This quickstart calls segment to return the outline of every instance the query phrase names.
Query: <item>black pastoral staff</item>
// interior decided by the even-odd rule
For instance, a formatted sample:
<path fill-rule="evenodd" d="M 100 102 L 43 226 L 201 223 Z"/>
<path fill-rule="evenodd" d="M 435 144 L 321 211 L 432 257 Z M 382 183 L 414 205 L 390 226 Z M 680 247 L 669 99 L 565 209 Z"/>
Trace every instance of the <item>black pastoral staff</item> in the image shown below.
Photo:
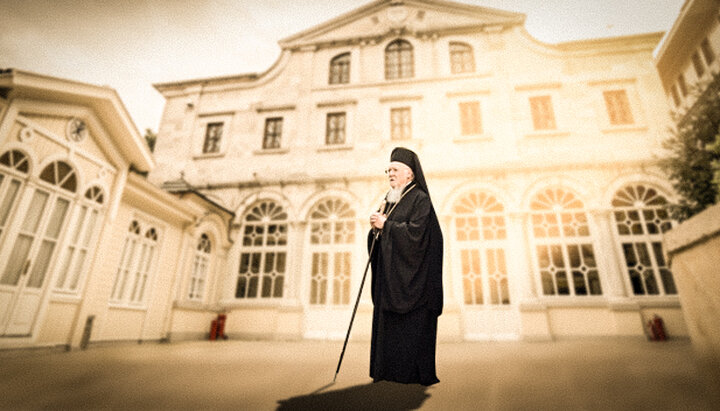
<path fill-rule="evenodd" d="M 443 239 L 439 224 L 417 154 L 407 149 L 399 147 L 393 150 L 387 172 L 391 188 L 382 211 L 372 214 L 370 220 L 372 227 L 368 237 L 368 245 L 378 235 L 371 257 L 373 314 L 370 374 L 375 382 L 383 380 L 430 385 L 439 382 L 436 373 L 435 360 L 437 329 L 437 320 L 443 308 L 442 274 Z"/>

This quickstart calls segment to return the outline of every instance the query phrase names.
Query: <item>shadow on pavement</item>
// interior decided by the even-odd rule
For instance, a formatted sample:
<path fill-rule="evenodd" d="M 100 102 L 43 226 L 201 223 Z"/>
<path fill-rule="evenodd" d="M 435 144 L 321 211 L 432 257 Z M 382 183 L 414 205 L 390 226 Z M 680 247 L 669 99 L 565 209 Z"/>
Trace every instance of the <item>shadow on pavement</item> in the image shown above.
<path fill-rule="evenodd" d="M 420 408 L 424 401 L 430 396 L 426 391 L 428 387 L 417 384 L 403 384 L 383 381 L 380 382 L 354 386 L 339 390 L 301 396 L 278 401 L 278 410 L 284 411 L 293 410 L 344 410 L 379 409 L 391 411 L 412 410 Z"/>

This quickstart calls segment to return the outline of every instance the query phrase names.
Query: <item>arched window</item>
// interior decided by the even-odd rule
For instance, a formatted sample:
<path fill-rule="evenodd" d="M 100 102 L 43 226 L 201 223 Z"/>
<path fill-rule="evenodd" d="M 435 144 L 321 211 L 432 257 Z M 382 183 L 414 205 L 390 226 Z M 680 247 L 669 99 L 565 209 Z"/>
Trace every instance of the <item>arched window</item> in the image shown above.
<path fill-rule="evenodd" d="M 455 225 L 455 237 L 459 254 L 461 266 L 464 302 L 468 305 L 501 305 L 510 303 L 505 249 L 507 236 L 506 219 L 503 206 L 495 197 L 482 192 L 472 192 L 459 199 L 454 205 L 453 209 Z"/>
<path fill-rule="evenodd" d="M 25 177 L 29 170 L 29 163 L 27 157 L 21 152 L 17 150 L 12 150 L 4 152 L 0 157 L 0 239 L 7 225 L 9 216 L 19 195 L 20 190 L 23 184 L 23 179 L 18 177 Z M 12 171 L 8 172 L 3 171 L 3 166 Z M 14 174 L 20 174 L 16 177 Z"/>
<path fill-rule="evenodd" d="M 68 240 L 68 244 L 61 259 L 60 270 L 55 286 L 56 291 L 73 293 L 77 292 L 81 283 L 81 275 L 85 270 L 86 259 L 92 244 L 92 239 L 96 230 L 97 223 L 104 200 L 103 190 L 98 186 L 92 186 L 86 190 L 83 201 L 77 211 L 76 219 L 71 229 L 72 233 Z"/>
<path fill-rule="evenodd" d="M 677 294 L 673 276 L 668 266 L 662 243 L 662 234 L 672 228 L 672 222 L 668 213 L 665 209 L 668 201 L 654 189 L 639 184 L 626 186 L 617 192 L 612 201 L 614 220 L 625 262 L 625 271 L 635 295 L 648 295 Z"/>
<path fill-rule="evenodd" d="M 74 169 L 68 164 L 62 161 L 56 161 L 45 167 L 40 174 L 40 179 L 53 185 L 55 185 L 74 193 L 77 189 L 77 178 Z"/>
<path fill-rule="evenodd" d="M 0 284 L 17 285 L 21 275 L 30 274 L 25 286 L 35 288 L 41 287 L 61 233 L 71 204 L 68 199 L 54 194 L 54 192 L 43 189 L 36 189 L 28 206 L 24 213 L 23 221 L 15 240 L 6 243 L 14 245 L 3 275 L 0 280 Z M 63 162 L 58 161 L 47 166 L 41 174 L 41 178 L 58 188 L 75 190 L 75 172 L 70 166 Z M 35 240 L 40 240 L 40 248 L 31 248 Z M 52 179 L 44 179 L 43 175 L 56 177 Z M 54 174 L 47 170 L 55 170 Z M 8 199 L 4 198 L 3 203 Z"/>
<path fill-rule="evenodd" d="M 537 194 L 531 202 L 531 218 L 533 238 L 540 278 L 544 295 L 598 295 L 602 293 L 591 233 L 583 203 L 571 192 L 562 188 L 544 190 Z"/>
<path fill-rule="evenodd" d="M 195 248 L 195 250 L 189 287 L 188 298 L 192 300 L 197 300 L 202 301 L 204 294 L 207 278 L 207 274 L 210 263 L 210 257 L 212 249 L 212 245 L 209 237 L 203 233 L 200 238 Z"/>
<path fill-rule="evenodd" d="M 72 203 L 67 191 L 75 192 L 77 185 L 74 169 L 66 163 L 59 161 L 49 164 L 39 177 L 48 184 L 30 188 L 30 192 L 24 193 L 19 192 L 23 180 L 15 177 L 18 173 L 23 174 L 29 170 L 26 157 L 16 150 L 0 156 L 3 197 L 0 202 L 3 212 L 3 238 L 0 242 L 0 255 L 8 257 L 0 261 L 0 284 L 7 304 L 0 304 L 0 334 L 29 335 L 33 326 L 35 316 L 42 300 L 40 296 L 45 286 L 45 279 L 58 251 L 62 246 L 60 242 L 67 224 L 67 217 L 71 214 Z M 8 218 L 7 212 L 11 210 L 13 204 L 22 195 L 30 200 L 22 209 L 17 208 L 12 218 Z"/>
<path fill-rule="evenodd" d="M 144 303 L 146 296 L 146 290 L 150 273 L 158 244 L 158 233 L 156 229 L 133 219 L 128 229 L 111 297 L 111 301 L 116 304 L 139 305 Z"/>
<path fill-rule="evenodd" d="M 350 303 L 350 297 L 352 252 L 355 242 L 355 213 L 347 203 L 340 199 L 335 198 L 323 200 L 316 204 L 310 214 L 310 245 L 311 263 L 310 305 L 345 305 Z"/>
<path fill-rule="evenodd" d="M 16 170 L 21 173 L 27 174 L 29 170 L 29 163 L 27 157 L 21 151 L 15 150 L 7 151 L 0 156 L 0 164 L 8 168 Z"/>
<path fill-rule="evenodd" d="M 453 73 L 469 73 L 475 71 L 475 62 L 473 53 L 473 49 L 469 44 L 458 42 L 453 42 L 449 43 L 451 71 Z"/>
<path fill-rule="evenodd" d="M 407 78 L 412 78 L 414 75 L 414 66 L 413 47 L 407 40 L 398 39 L 390 43 L 385 50 L 385 78 L 389 80 Z"/>
<path fill-rule="evenodd" d="M 345 53 L 337 56 L 332 59 L 330 63 L 329 74 L 329 84 L 342 84 L 349 83 L 350 75 L 350 53 Z"/>
<path fill-rule="evenodd" d="M 264 200 L 251 207 L 244 219 L 242 231 L 242 248 L 235 297 L 240 298 L 281 298 L 283 294 L 284 281 L 286 269 L 287 243 L 287 214 L 281 206 L 270 200 Z"/>

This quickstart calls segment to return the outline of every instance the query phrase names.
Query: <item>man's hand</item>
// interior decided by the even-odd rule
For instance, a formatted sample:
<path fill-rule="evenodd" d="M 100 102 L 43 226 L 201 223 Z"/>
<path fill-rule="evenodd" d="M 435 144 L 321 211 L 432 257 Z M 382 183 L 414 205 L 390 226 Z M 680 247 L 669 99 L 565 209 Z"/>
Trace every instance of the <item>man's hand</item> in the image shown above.
<path fill-rule="evenodd" d="M 376 212 L 370 215 L 370 223 L 372 227 L 378 229 L 382 230 L 384 226 L 384 224 L 387 218 L 385 215 L 378 212 Z"/>

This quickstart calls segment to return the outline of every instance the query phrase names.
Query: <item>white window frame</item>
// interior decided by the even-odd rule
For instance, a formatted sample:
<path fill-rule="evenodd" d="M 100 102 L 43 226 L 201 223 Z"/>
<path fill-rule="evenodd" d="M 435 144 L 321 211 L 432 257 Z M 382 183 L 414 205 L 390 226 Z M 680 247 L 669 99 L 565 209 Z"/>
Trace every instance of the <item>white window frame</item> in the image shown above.
<path fill-rule="evenodd" d="M 306 237 L 306 244 L 308 244 L 308 273 L 307 302 L 311 308 L 340 308 L 349 306 L 352 300 L 353 259 L 355 255 L 357 241 L 359 233 L 356 226 L 356 213 L 350 204 L 344 199 L 337 197 L 324 197 L 315 203 L 308 215 L 308 225 Z M 314 276 L 314 270 L 315 264 L 322 255 L 327 255 L 327 272 L 324 279 L 324 284 L 318 284 L 318 299 L 313 302 L 313 284 L 318 276 Z M 351 238 L 346 241 L 336 242 L 338 225 L 342 224 Z M 336 264 L 343 262 L 337 257 L 344 258 L 348 271 L 337 277 Z M 326 234 L 323 230 L 323 235 L 327 235 L 328 241 L 324 241 L 322 236 L 318 237 L 319 233 L 318 229 L 324 229 L 329 228 Z M 324 290 L 325 300 L 321 302 L 320 293 Z M 319 218 L 325 213 L 325 218 Z M 314 213 L 318 217 L 313 217 Z"/>
<path fill-rule="evenodd" d="M 104 208 L 108 198 L 103 189 L 95 184 L 83 191 L 82 199 L 78 202 L 71 226 L 72 236 L 69 232 L 63 249 L 53 287 L 53 293 L 74 296 L 79 296 L 83 289 L 89 265 L 96 247 L 98 235 L 102 226 L 101 222 L 104 216 Z"/>
<path fill-rule="evenodd" d="M 205 300 L 209 274 L 212 270 L 212 259 L 213 243 L 210 237 L 207 233 L 203 233 L 194 246 L 193 259 L 188 286 L 187 298 L 191 301 L 197 301 L 201 302 Z"/>
<path fill-rule="evenodd" d="M 208 113 L 206 114 L 199 114 L 193 134 L 193 145 L 194 159 L 205 158 L 221 157 L 225 155 L 229 145 L 230 134 L 232 123 L 232 114 L 228 113 Z M 209 125 L 222 122 L 222 135 L 219 142 L 219 150 L 216 152 L 211 152 L 207 153 L 203 152 L 205 144 L 206 135 Z"/>
<path fill-rule="evenodd" d="M 290 252 L 289 245 L 289 232 L 290 224 L 286 207 L 274 199 L 261 199 L 251 205 L 243 217 L 238 241 L 239 245 L 238 264 L 233 276 L 234 280 L 231 297 L 234 302 L 247 303 L 251 304 L 260 302 L 279 301 L 288 297 L 289 280 L 288 275 L 288 260 Z M 283 226 L 284 232 L 284 245 L 277 241 L 273 244 L 268 244 L 269 225 Z M 272 284 L 269 296 L 263 297 L 263 281 L 269 272 L 265 271 L 268 255 L 273 255 L 273 269 L 269 274 Z M 250 296 L 250 284 L 253 280 L 251 265 L 253 256 L 259 254 L 256 291 L 254 296 Z M 260 244 L 253 243 L 258 231 L 248 232 L 248 227 L 262 227 L 262 231 Z M 280 296 L 275 296 L 273 291 L 278 277 L 282 277 L 282 287 Z M 276 209 L 270 210 L 273 214 L 263 214 L 262 204 L 270 204 Z M 244 296 L 238 297 L 239 285 L 241 279 L 245 279 Z M 284 254 L 284 265 L 282 273 L 278 269 L 278 256 Z M 248 272 L 241 272 L 243 265 L 242 260 L 247 255 Z M 251 221 L 247 219 L 251 214 L 260 218 Z M 283 237 L 278 230 L 276 241 Z"/>
<path fill-rule="evenodd" d="M 499 308 L 509 306 L 513 301 L 508 271 L 508 226 L 509 220 L 503 204 L 497 197 L 483 190 L 473 190 L 465 193 L 454 202 L 452 216 L 452 247 L 455 251 L 457 265 L 456 272 L 460 273 L 460 290 L 462 298 L 462 304 L 467 307 L 488 308 Z M 476 267 L 474 275 L 469 276 L 480 280 L 482 289 L 482 302 L 477 302 L 476 293 L 471 293 L 471 302 L 468 302 L 468 296 L 466 288 L 465 263 L 462 252 L 478 253 L 480 267 Z M 502 252 L 504 261 L 504 268 L 491 273 L 488 255 L 491 251 L 498 258 L 498 252 Z M 461 233 L 459 226 L 462 219 L 471 226 L 471 230 L 463 230 L 466 234 L 477 233 L 477 238 L 460 239 Z M 494 277 L 495 287 L 499 301 L 494 302 L 490 277 Z M 507 296 L 507 300 L 503 300 L 503 292 Z M 489 218 L 491 224 L 485 224 Z M 474 225 L 471 220 L 476 220 Z"/>
<path fill-rule="evenodd" d="M 598 255 L 597 241 L 594 232 L 596 231 L 584 203 L 576 193 L 564 187 L 549 187 L 534 193 L 529 212 L 528 228 L 538 296 L 545 299 L 560 299 L 575 298 L 590 299 L 605 296 L 607 286 L 603 281 L 602 269 Z M 589 267 L 583 274 L 587 287 L 586 294 L 576 294 L 572 270 L 572 259 L 569 251 L 571 247 L 578 247 L 581 267 L 586 265 L 585 258 L 582 254 L 582 245 L 588 245 L 591 249 L 594 266 Z M 538 247 L 548 247 L 549 264 L 553 265 L 551 250 L 552 245 L 560 247 L 562 263 L 559 270 L 551 270 L 554 293 L 545 294 L 543 286 L 543 276 L 538 251 Z M 554 204 L 550 209 L 532 209 L 532 204 L 539 199 L 540 195 L 549 191 L 562 192 L 572 195 L 574 201 L 579 203 L 581 207 L 564 207 L 560 204 Z M 563 220 L 563 214 L 582 214 L 588 235 L 567 235 Z M 548 220 L 547 215 L 551 215 L 550 221 L 557 221 L 558 235 L 554 236 L 548 235 L 543 238 L 535 235 L 536 219 Z M 560 294 L 555 271 L 565 271 L 565 278 L 567 282 L 568 294 Z M 595 269 L 600 288 L 600 293 L 592 294 L 588 273 Z M 578 227 L 582 227 L 582 220 L 575 231 L 581 232 Z"/>
<path fill-rule="evenodd" d="M 147 309 L 147 302 L 151 293 L 156 265 L 159 257 L 162 241 L 161 231 L 157 224 L 151 223 L 135 215 L 129 225 L 132 226 L 133 222 L 137 222 L 139 232 L 135 232 L 128 229 L 125 233 L 125 240 L 115 273 L 115 279 L 109 302 L 111 306 Z M 155 240 L 149 238 L 154 229 Z M 128 250 L 128 245 L 133 245 L 132 249 Z"/>
<path fill-rule="evenodd" d="M 677 223 L 669 218 L 669 214 L 660 203 L 666 202 L 667 196 L 651 184 L 639 183 L 628 183 L 617 190 L 613 197 L 612 211 L 613 237 L 618 256 L 620 256 L 624 281 L 630 296 L 637 298 L 655 298 L 667 296 L 678 296 L 677 285 L 669 265 L 669 260 L 663 242 L 663 234 Z M 633 252 L 637 257 L 638 251 L 637 245 L 641 244 L 646 247 L 650 261 L 649 266 L 643 267 L 652 270 L 653 279 L 657 285 L 658 294 L 650 294 L 647 289 L 647 284 L 641 277 L 643 293 L 636 293 L 627 264 L 627 259 L 624 247 L 628 242 L 633 246 Z M 675 293 L 669 293 L 660 273 L 661 269 L 665 269 L 670 273 L 672 284 L 675 289 Z M 624 221 L 636 222 L 642 233 L 632 233 L 632 224 L 629 228 L 627 224 L 618 220 L 619 214 L 623 214 Z M 648 191 L 644 191 L 642 199 L 638 197 L 639 193 L 637 188 L 641 186 L 646 190 L 654 190 L 657 199 L 652 198 Z M 655 224 L 660 232 L 656 233 L 649 233 L 648 224 Z M 620 225 L 627 227 L 630 233 L 620 233 Z M 647 221 L 648 211 L 656 217 L 652 222 Z M 656 256 L 657 250 L 653 248 L 653 244 L 659 245 L 661 256 Z M 646 200 L 656 200 L 656 205 L 647 205 Z M 628 214 L 633 212 L 637 214 L 637 220 Z M 621 207 L 620 203 L 628 204 L 632 200 L 632 206 L 625 205 Z M 662 218 L 663 214 L 668 218 Z"/>

